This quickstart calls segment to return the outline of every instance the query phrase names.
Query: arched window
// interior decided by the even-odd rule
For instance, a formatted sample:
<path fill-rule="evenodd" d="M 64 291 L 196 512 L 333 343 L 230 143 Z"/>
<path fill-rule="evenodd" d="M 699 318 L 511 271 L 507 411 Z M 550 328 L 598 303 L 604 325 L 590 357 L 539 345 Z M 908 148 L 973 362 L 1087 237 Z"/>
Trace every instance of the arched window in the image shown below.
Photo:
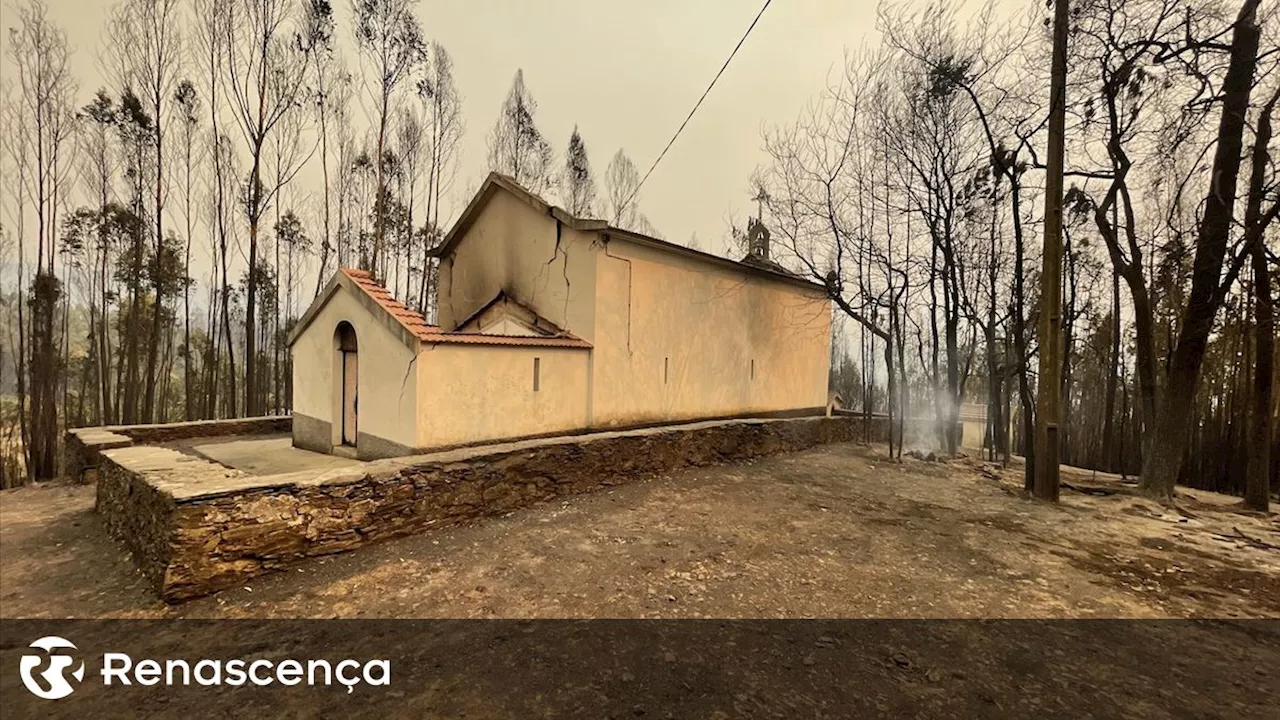
<path fill-rule="evenodd" d="M 338 324 L 335 334 L 339 351 L 345 352 L 358 352 L 358 347 L 357 338 L 353 327 L 347 321 L 343 321 Z"/>

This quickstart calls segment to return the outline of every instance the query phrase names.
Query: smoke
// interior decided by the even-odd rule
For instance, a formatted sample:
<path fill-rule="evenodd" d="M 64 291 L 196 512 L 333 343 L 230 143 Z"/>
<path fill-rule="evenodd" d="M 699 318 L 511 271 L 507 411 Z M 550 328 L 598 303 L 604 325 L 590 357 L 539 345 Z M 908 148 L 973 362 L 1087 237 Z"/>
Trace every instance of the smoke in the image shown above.
<path fill-rule="evenodd" d="M 940 436 L 940 430 L 951 425 L 953 414 L 956 409 L 956 404 L 946 391 L 929 389 L 927 402 L 922 398 L 911 404 L 908 415 L 903 423 L 903 452 L 917 451 L 926 454 L 931 452 L 942 454 L 945 447 L 944 438 Z"/>

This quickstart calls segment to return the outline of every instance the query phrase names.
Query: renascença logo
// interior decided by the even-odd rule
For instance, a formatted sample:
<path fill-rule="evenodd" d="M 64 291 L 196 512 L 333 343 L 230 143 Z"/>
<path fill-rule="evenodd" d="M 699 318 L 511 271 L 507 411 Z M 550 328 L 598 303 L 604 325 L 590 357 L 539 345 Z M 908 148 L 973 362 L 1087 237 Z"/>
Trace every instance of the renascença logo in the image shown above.
<path fill-rule="evenodd" d="M 288 659 L 277 661 L 263 659 L 195 660 L 173 659 L 165 660 L 143 659 L 136 661 L 126 653 L 106 652 L 101 659 L 101 674 L 104 685 L 187 686 L 194 684 L 203 686 L 284 685 L 330 686 L 337 683 L 351 693 L 356 685 L 387 686 L 391 680 L 390 660 L 374 659 L 362 662 L 346 658 L 336 662 L 320 659 L 302 660 Z M 65 676 L 76 660 L 64 650 L 78 650 L 74 644 L 61 637 L 47 635 L 30 644 L 44 654 L 22 655 L 20 667 L 23 684 L 37 697 L 54 700 L 69 696 L 75 689 Z M 85 672 L 84 661 L 69 673 L 78 682 L 83 681 Z M 37 673 L 46 662 L 49 667 Z"/>
<path fill-rule="evenodd" d="M 69 696 L 75 689 L 68 680 L 65 671 L 72 667 L 75 660 L 71 655 L 54 651 L 63 649 L 78 650 L 74 644 L 58 636 L 45 636 L 31 643 L 29 647 L 42 650 L 45 654 L 37 655 L 25 655 L 21 656 L 20 669 L 22 680 L 27 689 L 40 698 L 54 700 Z M 80 662 L 78 667 L 69 674 L 78 682 L 83 681 L 84 671 L 84 663 Z M 35 670 L 47 662 L 49 667 L 36 674 Z M 37 681 L 37 677 L 44 679 L 44 684 Z"/>

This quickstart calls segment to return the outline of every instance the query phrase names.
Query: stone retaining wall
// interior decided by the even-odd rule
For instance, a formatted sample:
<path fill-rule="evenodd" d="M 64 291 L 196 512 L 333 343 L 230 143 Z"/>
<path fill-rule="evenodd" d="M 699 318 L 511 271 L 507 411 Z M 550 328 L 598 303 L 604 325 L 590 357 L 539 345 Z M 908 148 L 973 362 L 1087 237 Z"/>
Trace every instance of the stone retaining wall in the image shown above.
<path fill-rule="evenodd" d="M 305 557 L 342 552 L 361 545 L 512 510 L 540 502 L 692 466 L 712 465 L 864 438 L 863 418 L 842 417 L 693 423 L 689 425 L 531 441 L 372 462 L 345 469 L 252 478 L 207 462 L 224 474 L 218 478 L 212 469 L 188 465 L 178 477 L 156 469 L 165 462 L 205 462 L 181 456 L 150 456 L 150 469 L 137 466 L 143 461 L 134 448 L 106 451 L 98 505 L 112 531 L 128 546 L 165 600 L 179 601 L 227 588 Z M 888 423 L 873 418 L 872 438 L 884 438 Z"/>
<path fill-rule="evenodd" d="M 160 588 L 164 585 L 166 572 L 173 558 L 178 502 L 175 496 L 183 496 L 183 488 L 216 486 L 234 479 L 244 480 L 249 477 L 246 473 L 228 468 L 200 457 L 189 455 L 165 447 L 131 446 L 102 451 L 98 474 L 95 509 L 112 535 L 123 543 L 144 575 Z"/>
<path fill-rule="evenodd" d="M 68 476 L 87 483 L 95 480 L 101 451 L 139 444 L 163 443 L 193 438 L 260 435 L 291 432 L 292 418 L 286 415 L 222 420 L 208 420 L 158 424 L 103 426 L 70 429 L 65 434 L 63 451 Z"/>
<path fill-rule="evenodd" d="M 184 422 L 110 427 L 106 429 L 126 435 L 139 444 L 170 442 L 181 439 L 283 433 L 291 432 L 291 416 L 287 415 L 244 418 L 213 420 L 203 420 Z"/>
<path fill-rule="evenodd" d="M 172 522 L 172 502 L 139 475 L 114 462 L 106 461 L 98 469 L 96 511 L 102 518 L 110 533 L 128 549 L 142 574 L 154 583 L 159 583 L 168 564 L 170 549 L 168 535 Z"/>
<path fill-rule="evenodd" d="M 130 446 L 133 442 L 131 438 L 103 427 L 71 429 L 66 432 L 63 450 L 67 476 L 77 481 L 88 483 L 95 481 L 100 459 L 100 453 L 104 450 Z"/>

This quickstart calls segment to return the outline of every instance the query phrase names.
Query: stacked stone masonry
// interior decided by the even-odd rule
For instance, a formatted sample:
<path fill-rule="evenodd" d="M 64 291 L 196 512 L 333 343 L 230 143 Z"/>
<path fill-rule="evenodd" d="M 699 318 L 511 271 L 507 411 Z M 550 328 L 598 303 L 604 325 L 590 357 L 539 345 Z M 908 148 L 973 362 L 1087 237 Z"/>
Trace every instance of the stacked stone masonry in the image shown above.
<path fill-rule="evenodd" d="M 829 443 L 884 438 L 888 422 L 873 417 L 869 434 L 861 417 L 702 422 L 679 426 L 527 441 L 372 462 L 336 470 L 256 477 L 162 448 L 131 447 L 104 451 L 98 490 L 98 507 L 112 533 L 128 547 L 142 571 L 167 601 L 180 601 L 233 586 L 306 557 L 342 552 L 362 545 L 521 508 L 536 503 L 689 467 L 732 462 Z"/>

